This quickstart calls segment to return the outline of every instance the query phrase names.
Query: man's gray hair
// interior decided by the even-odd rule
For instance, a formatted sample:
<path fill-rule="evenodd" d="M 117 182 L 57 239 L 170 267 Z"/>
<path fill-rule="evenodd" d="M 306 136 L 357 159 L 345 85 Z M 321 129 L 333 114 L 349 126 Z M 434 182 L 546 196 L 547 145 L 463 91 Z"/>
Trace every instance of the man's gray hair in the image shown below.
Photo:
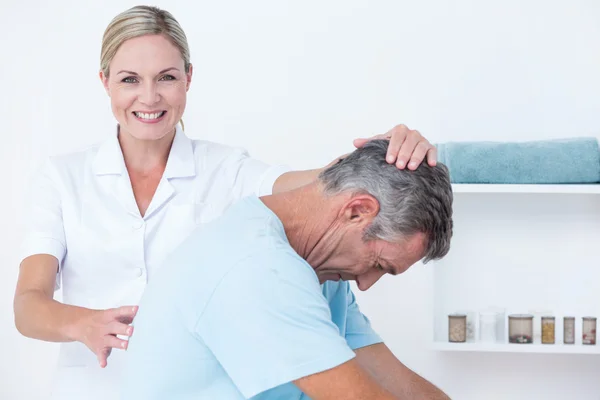
<path fill-rule="evenodd" d="M 320 174 L 319 179 L 323 186 L 325 195 L 334 195 L 344 192 L 367 193 L 378 199 L 380 211 L 365 232 L 365 240 L 379 239 L 394 243 L 404 237 L 408 237 L 418 233 L 425 233 L 427 242 L 423 263 L 442 258 L 448 253 L 453 232 L 452 208 L 453 194 L 448 168 L 440 163 L 433 167 L 424 162 L 414 171 L 406 169 L 400 170 L 393 164 L 387 164 L 386 158 L 389 140 L 372 140 Z"/>

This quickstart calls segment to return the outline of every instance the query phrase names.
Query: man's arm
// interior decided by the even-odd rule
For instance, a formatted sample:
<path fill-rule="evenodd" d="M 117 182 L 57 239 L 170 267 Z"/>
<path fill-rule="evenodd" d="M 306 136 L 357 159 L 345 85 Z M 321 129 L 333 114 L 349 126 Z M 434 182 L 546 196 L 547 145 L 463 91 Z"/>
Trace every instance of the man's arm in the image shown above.
<path fill-rule="evenodd" d="M 315 181 L 319 174 L 326 168 L 321 168 L 317 169 L 297 171 L 290 171 L 283 174 L 277 178 L 273 186 L 272 194 L 276 194 L 292 190 L 306 185 Z"/>
<path fill-rule="evenodd" d="M 398 400 L 400 398 L 393 395 L 376 381 L 371 375 L 362 368 L 354 358 L 334 368 L 298 379 L 293 382 L 304 393 L 314 400 Z"/>
<path fill-rule="evenodd" d="M 357 148 L 364 146 L 367 142 L 377 139 L 386 139 L 390 140 L 386 160 L 389 163 L 395 163 L 399 169 L 404 169 L 407 165 L 410 170 L 414 170 L 426 159 L 430 166 L 436 165 L 437 161 L 437 148 L 432 144 L 416 130 L 412 130 L 401 123 L 384 134 L 374 136 L 364 139 L 356 139 L 353 145 Z M 273 188 L 273 194 L 279 193 L 298 188 L 314 181 L 323 170 L 332 165 L 338 162 L 339 158 L 344 158 L 347 154 L 334 160 L 329 164 L 323 168 L 300 171 L 290 171 L 281 175 L 275 182 Z"/>
<path fill-rule="evenodd" d="M 357 364 L 371 374 L 377 382 L 399 399 L 424 400 L 450 400 L 450 398 L 439 389 L 432 384 L 409 369 L 396 358 L 386 345 L 382 343 L 372 345 L 360 348 L 355 350 Z"/>

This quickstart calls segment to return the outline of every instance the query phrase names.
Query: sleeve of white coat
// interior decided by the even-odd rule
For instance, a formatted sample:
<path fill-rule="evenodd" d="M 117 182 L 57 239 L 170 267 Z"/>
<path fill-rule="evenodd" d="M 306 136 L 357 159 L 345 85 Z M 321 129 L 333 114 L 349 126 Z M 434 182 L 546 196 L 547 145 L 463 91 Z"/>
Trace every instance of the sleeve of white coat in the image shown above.
<path fill-rule="evenodd" d="M 25 223 L 25 237 L 21 247 L 20 262 L 27 257 L 38 254 L 48 254 L 58 259 L 59 269 L 56 277 L 55 290 L 60 289 L 60 275 L 63 259 L 66 253 L 66 245 L 62 215 L 61 197 L 58 185 L 58 173 L 48 159 L 37 172 L 32 180 L 30 188 L 26 196 L 26 206 L 24 210 Z"/>
<path fill-rule="evenodd" d="M 233 180 L 233 188 L 238 198 L 243 198 L 250 195 L 263 196 L 272 194 L 274 184 L 278 177 L 291 170 L 288 166 L 282 165 L 270 165 L 251 157 L 247 151 L 243 149 L 237 148 L 229 162 L 229 172 Z"/>

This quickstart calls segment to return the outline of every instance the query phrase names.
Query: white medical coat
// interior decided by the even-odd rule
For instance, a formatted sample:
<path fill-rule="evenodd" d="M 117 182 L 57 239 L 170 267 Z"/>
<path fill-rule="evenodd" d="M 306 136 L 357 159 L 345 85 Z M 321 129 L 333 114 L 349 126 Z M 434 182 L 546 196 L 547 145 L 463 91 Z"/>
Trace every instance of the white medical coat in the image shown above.
<path fill-rule="evenodd" d="M 283 166 L 270 166 L 252 158 L 242 149 L 200 140 L 190 140 L 178 126 L 163 176 L 145 215 L 141 216 L 136 204 L 116 133 L 101 144 L 82 151 L 49 158 L 35 177 L 29 199 L 31 204 L 27 212 L 29 221 L 20 259 L 36 254 L 50 254 L 59 260 L 56 289 L 62 287 L 64 303 L 95 309 L 104 309 L 126 305 L 137 305 L 146 285 L 168 254 L 198 226 L 215 218 L 234 202 L 249 194 L 265 195 L 271 193 L 275 180 L 288 169 Z M 106 369 L 99 368 L 96 356 L 81 342 L 61 343 L 53 398 L 64 400 L 118 399 L 118 378 L 125 351 L 113 348 Z"/>

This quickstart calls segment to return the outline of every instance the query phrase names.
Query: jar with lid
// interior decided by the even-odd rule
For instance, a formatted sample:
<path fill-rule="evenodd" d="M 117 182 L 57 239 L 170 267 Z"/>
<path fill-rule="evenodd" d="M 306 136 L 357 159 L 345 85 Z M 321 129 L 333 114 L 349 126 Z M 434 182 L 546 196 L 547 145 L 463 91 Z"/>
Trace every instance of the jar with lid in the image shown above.
<path fill-rule="evenodd" d="M 471 310 L 460 309 L 453 311 L 453 314 L 460 315 L 466 315 L 466 342 L 471 342 L 476 340 L 476 328 L 477 312 Z"/>
<path fill-rule="evenodd" d="M 449 342 L 453 342 L 457 343 L 466 342 L 467 330 L 467 318 L 466 314 L 452 314 L 448 316 L 449 338 Z"/>
<path fill-rule="evenodd" d="M 509 343 L 513 343 L 526 344 L 533 343 L 533 315 L 527 314 L 513 314 L 508 316 L 509 322 Z"/>
<path fill-rule="evenodd" d="M 542 329 L 541 317 L 545 316 L 552 315 L 553 311 L 548 309 L 542 308 L 532 309 L 528 310 L 527 314 L 533 316 L 533 328 L 532 343 L 541 343 Z"/>
<path fill-rule="evenodd" d="M 596 317 L 582 317 L 582 344 L 589 345 L 596 345 Z"/>
<path fill-rule="evenodd" d="M 574 344 L 575 342 L 575 317 L 567 316 L 565 316 L 563 320 L 563 340 L 564 344 Z"/>
<path fill-rule="evenodd" d="M 551 316 L 541 316 L 541 344 L 555 344 L 555 317 Z"/>

